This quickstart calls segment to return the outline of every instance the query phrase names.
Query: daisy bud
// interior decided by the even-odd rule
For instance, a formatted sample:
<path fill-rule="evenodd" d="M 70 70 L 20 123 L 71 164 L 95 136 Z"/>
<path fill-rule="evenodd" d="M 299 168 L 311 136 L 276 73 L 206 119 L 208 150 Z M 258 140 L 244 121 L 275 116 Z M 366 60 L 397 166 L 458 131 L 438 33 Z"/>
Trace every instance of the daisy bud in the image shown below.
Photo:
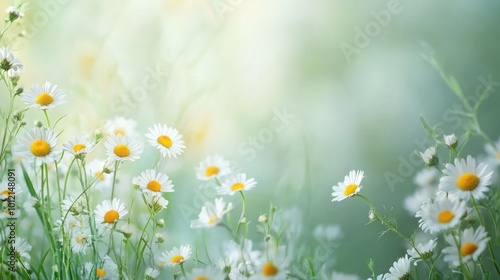
<path fill-rule="evenodd" d="M 239 222 L 239 223 L 244 224 L 248 223 L 247 222 L 247 220 L 244 216 Z"/>
<path fill-rule="evenodd" d="M 24 115 L 22 111 L 17 111 L 13 113 L 14 117 L 14 120 L 17 121 L 22 121 L 22 120 L 24 117 Z"/>
<path fill-rule="evenodd" d="M 372 222 L 376 220 L 376 217 L 374 212 L 373 209 L 370 209 L 369 214 L 368 216 L 370 221 Z"/>
<path fill-rule="evenodd" d="M 96 129 L 93 134 L 94 140 L 96 144 L 101 140 L 103 139 L 104 135 L 102 130 L 100 129 Z"/>
<path fill-rule="evenodd" d="M 156 243 L 163 243 L 165 239 L 165 235 L 163 233 L 159 232 L 160 233 L 156 233 L 155 238 L 156 236 Z"/>
<path fill-rule="evenodd" d="M 271 240 L 272 236 L 271 238 L 271 235 L 266 235 L 264 239 L 266 243 L 267 242 L 270 240 Z"/>
<path fill-rule="evenodd" d="M 16 96 L 22 94 L 24 91 L 25 90 L 21 87 L 17 89 L 15 94 Z"/>
<path fill-rule="evenodd" d="M 163 228 L 165 226 L 165 222 L 164 219 L 159 219 L 156 224 L 157 224 L 158 227 Z"/>
<path fill-rule="evenodd" d="M 434 147 L 429 147 L 424 153 L 420 152 L 420 155 L 425 163 L 428 167 L 436 166 L 438 162 L 438 159 L 436 155 L 436 147 L 432 146 Z"/>
<path fill-rule="evenodd" d="M 16 19 L 20 17 L 20 11 L 16 8 L 12 6 L 9 6 L 6 11 L 6 12 L 8 15 L 8 20 L 11 22 L 15 21 Z"/>
<path fill-rule="evenodd" d="M 444 135 L 444 139 L 445 143 L 450 149 L 455 150 L 458 144 L 458 140 L 454 133 L 450 135 Z"/>
<path fill-rule="evenodd" d="M 35 121 L 34 124 L 35 127 L 42 128 L 43 126 L 42 122 L 38 121 Z"/>
<path fill-rule="evenodd" d="M 130 226 L 128 225 L 124 225 L 121 229 L 121 233 L 124 235 L 125 239 L 129 239 L 132 235 L 133 234 Z"/>
<path fill-rule="evenodd" d="M 260 215 L 258 219 L 259 222 L 263 223 L 267 223 L 267 215 L 265 214 L 261 215 Z"/>

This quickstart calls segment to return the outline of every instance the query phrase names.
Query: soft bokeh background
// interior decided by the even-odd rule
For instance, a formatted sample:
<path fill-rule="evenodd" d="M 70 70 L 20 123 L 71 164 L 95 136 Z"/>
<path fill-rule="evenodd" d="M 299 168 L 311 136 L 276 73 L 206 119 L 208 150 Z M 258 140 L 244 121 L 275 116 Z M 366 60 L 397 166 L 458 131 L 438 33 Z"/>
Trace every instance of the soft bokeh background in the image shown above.
<path fill-rule="evenodd" d="M 90 133 L 117 115 L 135 119 L 141 134 L 158 121 L 174 126 L 185 136 L 187 148 L 181 158 L 166 163 L 177 190 L 170 198 L 169 217 L 178 217 L 171 239 L 180 242 L 187 238 L 189 221 L 196 216 L 195 212 L 186 214 L 186 208 L 199 209 L 198 184 L 192 168 L 207 155 L 220 154 L 234 161 L 235 165 L 258 181 L 258 187 L 248 193 L 250 218 L 254 220 L 268 209 L 270 200 L 279 207 L 299 207 L 305 220 L 301 231 L 307 240 L 317 224 L 339 223 L 343 228 L 344 238 L 337 250 L 336 270 L 368 277 L 365 260 L 373 257 L 379 273 L 385 272 L 406 249 L 398 237 L 390 233 L 379 238 L 382 227 L 375 223 L 367 225 L 369 208 L 359 199 L 350 199 L 337 203 L 331 203 L 331 186 L 338 183 L 351 169 L 363 169 L 366 175 L 363 192 L 378 207 L 393 211 L 405 232 L 410 233 L 418 221 L 403 210 L 403 199 L 414 190 L 413 175 L 424 166 L 420 163 L 412 166 L 411 175 L 405 175 L 403 182 L 391 189 L 384 176 L 388 171 L 397 174 L 400 163 L 422 148 L 415 143 L 426 138 L 418 117 L 424 115 L 432 124 L 441 123 L 446 132 L 462 133 L 442 116 L 459 102 L 433 68 L 420 54 L 432 52 L 447 71 L 456 77 L 467 94 L 473 94 L 480 83 L 480 76 L 500 82 L 499 27 L 500 2 L 494 0 L 474 1 L 395 1 L 399 12 L 391 17 L 357 52 L 347 57 L 341 48 L 347 44 L 353 45 L 359 30 L 364 30 L 376 21 L 374 14 L 387 9 L 391 1 L 273 0 L 231 1 L 191 0 L 95 1 L 31 1 L 24 20 L 28 21 L 27 40 L 16 43 L 25 68 L 24 82 L 39 83 L 51 80 L 67 92 L 68 104 L 55 110 L 54 115 L 69 114 L 62 123 L 65 139 L 75 134 Z M 498 125 L 500 99 L 497 90 L 484 106 L 480 114 L 486 132 L 495 140 L 500 136 Z M 150 149 L 139 162 L 129 167 L 130 178 L 150 166 L 155 156 Z M 277 111 L 293 115 L 280 132 L 268 133 Z M 472 138 L 468 152 L 482 153 L 483 145 L 478 139 Z M 250 140 L 260 135 L 268 142 L 252 148 Z M 146 89 L 142 81 L 152 78 L 156 84 Z M 33 112 L 28 117 L 33 121 L 42 116 Z M 2 1 L 3 8 L 10 4 Z"/>

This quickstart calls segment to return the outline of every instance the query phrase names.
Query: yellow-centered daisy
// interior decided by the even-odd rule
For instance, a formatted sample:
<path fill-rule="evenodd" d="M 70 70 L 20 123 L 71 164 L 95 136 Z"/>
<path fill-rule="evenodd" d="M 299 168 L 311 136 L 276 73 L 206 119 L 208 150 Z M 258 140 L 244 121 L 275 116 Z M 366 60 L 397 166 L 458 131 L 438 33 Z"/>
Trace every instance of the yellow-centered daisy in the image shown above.
<path fill-rule="evenodd" d="M 103 201 L 99 206 L 98 204 L 95 211 L 94 209 L 96 224 L 102 226 L 100 227 L 105 227 L 109 228 L 113 226 L 117 221 L 125 216 L 128 212 L 126 209 L 124 204 L 120 202 L 119 198 L 115 198 L 111 201 L 107 200 Z"/>
<path fill-rule="evenodd" d="M 89 136 L 76 136 L 65 144 L 63 144 L 63 149 L 70 154 L 76 156 L 82 154 L 87 154 L 93 152 L 95 149 L 95 142 L 91 140 Z"/>
<path fill-rule="evenodd" d="M 445 236 L 445 240 L 450 246 L 443 249 L 442 252 L 444 255 L 444 261 L 448 262 L 451 267 L 456 267 L 460 265 L 460 262 L 467 263 L 471 261 L 477 261 L 479 257 L 485 249 L 490 238 L 487 236 L 487 232 L 483 226 L 479 226 L 475 231 L 474 228 L 468 228 L 464 229 L 460 236 L 455 236 L 449 235 Z M 457 244 L 457 239 L 458 241 L 458 247 Z"/>
<path fill-rule="evenodd" d="M 241 174 L 232 175 L 225 179 L 221 186 L 216 188 L 218 195 L 233 195 L 238 192 L 243 191 L 247 191 L 255 187 L 257 183 L 254 178 L 247 179 L 247 175 L 244 173 L 239 173 Z"/>
<path fill-rule="evenodd" d="M 138 177 L 134 177 L 132 181 L 134 185 L 138 185 L 143 192 L 149 193 L 154 196 L 161 196 L 162 193 L 167 192 L 174 192 L 174 185 L 172 185 L 172 181 L 169 179 L 167 175 L 163 174 L 152 169 L 144 170 Z"/>
<path fill-rule="evenodd" d="M 222 198 L 216 198 L 214 203 L 210 202 L 205 202 L 198 216 L 198 220 L 191 220 L 191 228 L 199 228 L 203 227 L 207 228 L 216 226 L 223 221 L 224 215 L 232 209 L 232 203 L 226 204 Z"/>
<path fill-rule="evenodd" d="M 43 85 L 35 85 L 31 87 L 25 93 L 21 94 L 21 98 L 23 102 L 32 108 L 36 108 L 42 110 L 49 110 L 54 108 L 60 105 L 65 103 L 65 95 L 61 89 L 59 89 L 57 85 L 53 85 L 49 82 L 47 82 Z"/>
<path fill-rule="evenodd" d="M 362 187 L 361 182 L 364 177 L 364 171 L 357 171 L 353 170 L 345 177 L 343 182 L 339 182 L 338 185 L 332 187 L 333 192 L 332 193 L 333 198 L 332 201 L 340 201 L 348 197 L 352 197 L 360 191 Z"/>
<path fill-rule="evenodd" d="M 465 202 L 457 199 L 451 199 L 444 196 L 440 196 L 433 201 L 429 200 L 422 205 L 421 209 L 416 213 L 416 217 L 420 218 L 419 225 L 422 229 L 424 231 L 432 234 L 455 227 L 460 221 L 467 209 Z"/>
<path fill-rule="evenodd" d="M 132 138 L 128 136 L 117 135 L 113 135 L 108 137 L 107 142 L 103 145 L 105 145 L 107 155 L 109 161 L 134 161 L 139 159 L 142 152 L 142 147 L 137 141 Z"/>
<path fill-rule="evenodd" d="M 230 162 L 226 160 L 221 156 L 217 155 L 213 155 L 215 156 L 210 156 L 200 162 L 199 166 L 195 168 L 197 178 L 201 180 L 205 181 L 209 180 L 213 178 L 220 178 L 220 177 L 231 173 Z"/>
<path fill-rule="evenodd" d="M 171 250 L 170 251 L 162 252 L 161 256 L 159 259 L 160 262 L 164 263 L 169 266 L 174 266 L 179 265 L 183 263 L 189 259 L 191 254 L 191 250 L 190 245 L 181 245 L 179 248 L 175 247 Z"/>
<path fill-rule="evenodd" d="M 159 150 L 163 157 L 175 158 L 182 153 L 185 148 L 184 142 L 182 139 L 182 137 L 177 130 L 173 128 L 163 124 L 156 124 L 151 128 L 149 128 L 149 133 L 146 134 L 148 141 L 151 145 Z"/>
<path fill-rule="evenodd" d="M 58 159 L 60 151 L 56 149 L 57 142 L 58 140 L 55 133 L 52 129 L 47 129 L 35 127 L 31 129 L 23 135 L 18 137 L 18 144 L 15 148 L 15 152 L 17 152 L 25 158 L 28 158 L 30 162 L 34 161 L 38 165 L 45 163 L 49 164 L 52 163 Z"/>

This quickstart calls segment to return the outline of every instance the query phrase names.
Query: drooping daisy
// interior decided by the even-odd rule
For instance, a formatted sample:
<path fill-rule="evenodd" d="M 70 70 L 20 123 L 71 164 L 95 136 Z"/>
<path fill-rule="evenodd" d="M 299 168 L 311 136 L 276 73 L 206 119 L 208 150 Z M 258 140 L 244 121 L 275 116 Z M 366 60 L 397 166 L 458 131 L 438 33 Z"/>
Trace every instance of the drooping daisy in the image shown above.
<path fill-rule="evenodd" d="M 70 211 L 72 215 L 76 216 L 80 214 L 85 210 L 85 206 L 84 201 L 80 199 L 75 202 L 75 200 L 70 196 L 68 197 L 62 201 L 61 209 L 64 216 L 68 211 Z"/>
<path fill-rule="evenodd" d="M 117 221 L 125 216 L 128 212 L 124 204 L 120 202 L 119 198 L 114 198 L 112 201 L 106 200 L 101 203 L 103 204 L 98 205 L 94 211 L 96 224 L 108 227 L 110 227 Z"/>
<path fill-rule="evenodd" d="M 210 156 L 200 162 L 199 166 L 195 168 L 197 178 L 201 180 L 205 181 L 209 180 L 213 178 L 220 178 L 220 177 L 231 173 L 230 162 L 226 160 L 221 156 L 217 155 L 213 155 L 215 156 Z"/>
<path fill-rule="evenodd" d="M 472 157 L 468 155 L 467 160 L 461 159 L 455 159 L 454 164 L 447 163 L 443 172 L 446 176 L 441 177 L 439 185 L 439 191 L 442 192 L 448 193 L 450 197 L 454 197 L 466 200 L 470 200 L 472 196 L 475 199 L 481 199 L 486 197 L 486 192 L 489 191 L 488 186 L 492 184 L 492 180 L 491 180 L 493 172 L 489 170 L 488 166 L 481 162 L 476 168 L 476 160 Z"/>
<path fill-rule="evenodd" d="M 225 274 L 220 270 L 213 267 L 207 267 L 203 268 L 197 268 L 193 269 L 190 273 L 187 274 L 187 279 L 200 280 L 212 280 L 225 279 Z"/>
<path fill-rule="evenodd" d="M 421 156 L 424 162 L 427 166 L 433 166 L 437 165 L 438 161 L 438 158 L 436 154 L 436 147 L 432 146 L 427 149 L 422 153 L 423 152 L 420 152 L 420 156 Z"/>
<path fill-rule="evenodd" d="M 14 56 L 7 48 L 3 47 L 1 48 L 0 49 L 0 69 L 7 71 L 11 70 L 16 71 L 21 71 L 23 70 L 23 66 L 21 62 L 16 58 Z"/>
<path fill-rule="evenodd" d="M 77 136 L 72 139 L 68 141 L 68 143 L 63 144 L 63 149 L 69 153 L 70 154 L 76 156 L 82 154 L 87 154 L 93 152 L 95 149 L 95 142 L 90 139 L 90 137 L 86 136 Z"/>
<path fill-rule="evenodd" d="M 143 192 L 148 193 L 154 196 L 161 196 L 162 193 L 167 192 L 174 192 L 174 185 L 172 185 L 172 181 L 169 179 L 167 175 L 163 174 L 152 169 L 149 169 L 141 172 L 140 176 L 134 177 L 132 181 L 134 185 L 138 185 Z"/>
<path fill-rule="evenodd" d="M 127 119 L 123 117 L 115 117 L 115 118 L 111 120 L 107 120 L 104 125 L 104 129 L 108 136 L 116 136 L 120 135 L 125 136 L 134 137 L 136 133 L 135 130 L 137 123 L 135 120 L 131 119 Z"/>
<path fill-rule="evenodd" d="M 149 128 L 149 133 L 145 134 L 150 144 L 160 150 L 163 157 L 175 158 L 182 153 L 185 148 L 184 141 L 181 139 L 182 137 L 177 130 L 173 128 L 166 125 L 158 124 L 154 124 L 153 128 Z"/>
<path fill-rule="evenodd" d="M 161 273 L 157 270 L 150 267 L 148 268 L 147 268 L 144 275 L 144 279 L 147 280 L 152 280 L 157 278 L 160 274 Z"/>
<path fill-rule="evenodd" d="M 247 175 L 244 173 L 238 173 L 240 174 L 232 175 L 225 179 L 221 186 L 216 188 L 219 195 L 233 195 L 240 191 L 247 191 L 255 187 L 257 183 L 254 178 L 247 179 Z"/>
<path fill-rule="evenodd" d="M 384 279 L 389 280 L 393 280 L 410 279 L 410 260 L 407 254 L 405 256 L 401 258 L 396 262 L 394 262 L 392 267 L 390 268 L 389 273 L 386 273 Z"/>
<path fill-rule="evenodd" d="M 338 186 L 332 186 L 333 191 L 332 195 L 333 197 L 332 201 L 340 201 L 348 197 L 351 197 L 355 195 L 360 191 L 362 187 L 360 184 L 364 176 L 364 171 L 359 171 L 351 170 L 347 176 L 345 176 L 344 181 L 338 183 Z"/>
<path fill-rule="evenodd" d="M 159 260 L 169 266 L 174 266 L 179 265 L 183 263 L 189 259 L 191 254 L 191 250 L 190 245 L 181 245 L 179 248 L 175 247 L 170 251 L 162 252 L 161 256 Z"/>
<path fill-rule="evenodd" d="M 202 208 L 197 220 L 191 220 L 191 228 L 209 227 L 213 227 L 217 225 L 223 221 L 224 215 L 232 209 L 232 203 L 226 204 L 222 198 L 216 198 L 214 203 L 210 202 L 206 202 Z"/>
<path fill-rule="evenodd" d="M 484 227 L 483 226 L 479 226 L 476 231 L 472 228 L 465 228 L 461 234 L 460 238 L 449 235 L 445 236 L 445 240 L 450 246 L 443 249 L 442 251 L 444 255 L 444 260 L 449 263 L 454 267 L 460 266 L 460 260 L 465 263 L 472 261 L 477 261 L 479 257 L 485 249 L 490 238 L 488 237 Z M 457 247 L 456 240 L 459 240 L 459 243 Z"/>
<path fill-rule="evenodd" d="M 108 173 L 104 172 L 106 168 L 106 162 L 98 159 L 94 159 L 86 165 L 87 173 L 93 179 L 92 181 L 96 180 L 95 181 L 95 187 L 98 191 L 107 187 L 111 187 L 113 175 L 112 175 Z"/>
<path fill-rule="evenodd" d="M 38 165 L 45 163 L 49 164 L 52 163 L 58 159 L 60 152 L 56 148 L 57 142 L 58 140 L 56 135 L 52 129 L 47 129 L 35 127 L 31 129 L 23 135 L 18 137 L 18 145 L 16 148 L 16 152 L 29 159 L 30 163 L 34 161 Z"/>
<path fill-rule="evenodd" d="M 32 246 L 24 239 L 20 237 L 16 237 L 15 240 L 15 245 L 16 257 L 18 257 L 21 261 L 25 267 L 29 267 L 29 263 L 31 259 L 30 253 L 32 249 Z"/>
<path fill-rule="evenodd" d="M 117 135 L 115 136 L 111 136 L 107 138 L 107 142 L 105 144 L 107 156 L 109 161 L 134 161 L 140 158 L 142 152 L 142 148 L 140 144 L 132 138 L 127 136 Z"/>
<path fill-rule="evenodd" d="M 417 249 L 413 248 L 407 250 L 407 254 L 410 256 L 410 260 L 415 260 L 414 264 L 417 265 L 418 262 L 422 260 L 428 259 L 432 257 L 437 243 L 437 239 L 431 239 L 425 244 L 423 244 L 419 243 L 416 247 L 416 248 Z"/>
<path fill-rule="evenodd" d="M 450 199 L 444 196 L 438 197 L 433 201 L 429 200 L 422 206 L 421 210 L 416 213 L 416 217 L 420 218 L 419 225 L 422 229 L 424 231 L 432 234 L 438 232 L 455 227 L 459 223 L 461 218 L 467 210 L 466 203 L 457 199 Z"/>
<path fill-rule="evenodd" d="M 28 105 L 32 108 L 37 108 L 41 110 L 49 110 L 54 108 L 60 105 L 65 103 L 65 95 L 61 89 L 59 89 L 57 85 L 53 85 L 49 82 L 47 82 L 43 85 L 36 85 L 32 86 L 29 90 L 22 94 L 21 93 L 21 98 L 24 103 Z"/>
<path fill-rule="evenodd" d="M 158 213 L 167 208 L 169 201 L 162 197 L 163 196 L 158 196 L 148 195 L 150 196 L 146 196 L 146 198 L 148 202 L 148 206 L 152 208 L 156 213 Z"/>

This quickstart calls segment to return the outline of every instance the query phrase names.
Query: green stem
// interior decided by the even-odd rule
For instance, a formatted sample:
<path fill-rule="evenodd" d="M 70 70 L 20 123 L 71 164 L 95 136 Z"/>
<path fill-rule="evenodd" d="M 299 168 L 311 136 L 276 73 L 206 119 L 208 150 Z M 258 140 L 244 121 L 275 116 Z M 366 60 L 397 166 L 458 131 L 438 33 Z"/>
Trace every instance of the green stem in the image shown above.
<path fill-rule="evenodd" d="M 239 234 L 243 219 L 244 219 L 246 212 L 246 200 L 243 191 L 239 191 L 240 194 L 242 199 L 242 210 L 240 218 L 238 222 L 236 234 L 237 237 Z"/>
<path fill-rule="evenodd" d="M 51 126 L 50 122 L 47 112 L 47 110 L 43 110 L 43 114 L 44 113 L 49 129 Z"/>
<path fill-rule="evenodd" d="M 500 269 L 497 263 L 492 246 L 491 242 L 491 238 L 488 242 L 488 247 L 494 266 L 496 271 L 499 276 L 500 276 Z M 482 226 L 485 227 L 485 224 L 478 207 L 476 202 L 473 196 L 472 195 L 471 199 L 473 206 L 475 209 L 478 216 L 478 218 Z"/>
<path fill-rule="evenodd" d="M 115 166 L 113 174 L 112 188 L 111 195 L 111 201 L 114 198 L 114 194 L 116 182 L 116 178 L 118 169 L 119 161 L 116 161 L 115 164 Z"/>

